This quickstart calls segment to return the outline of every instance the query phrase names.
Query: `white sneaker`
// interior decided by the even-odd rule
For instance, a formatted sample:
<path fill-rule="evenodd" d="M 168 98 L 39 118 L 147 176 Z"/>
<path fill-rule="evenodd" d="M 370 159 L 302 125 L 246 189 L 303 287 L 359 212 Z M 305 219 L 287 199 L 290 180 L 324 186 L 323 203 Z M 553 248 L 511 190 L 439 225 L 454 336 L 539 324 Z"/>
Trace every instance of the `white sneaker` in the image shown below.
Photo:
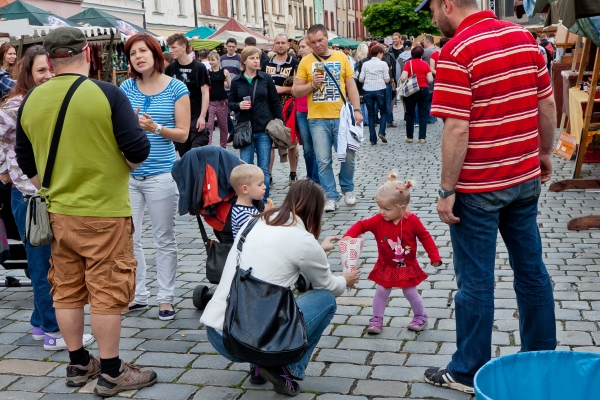
<path fill-rule="evenodd" d="M 324 209 L 325 212 L 331 212 L 337 210 L 339 206 L 338 207 L 338 202 L 337 202 L 333 200 L 326 200 L 325 206 Z"/>
<path fill-rule="evenodd" d="M 344 200 L 346 204 L 352 206 L 356 204 L 357 200 L 353 192 L 351 191 L 349 192 L 342 193 L 344 194 Z"/>
<path fill-rule="evenodd" d="M 55 338 L 46 333 L 44 341 L 44 350 L 54 351 L 68 349 L 64 338 L 60 337 L 61 338 Z M 83 347 L 86 347 L 90 345 L 95 342 L 94 336 L 90 334 L 83 334 Z"/>

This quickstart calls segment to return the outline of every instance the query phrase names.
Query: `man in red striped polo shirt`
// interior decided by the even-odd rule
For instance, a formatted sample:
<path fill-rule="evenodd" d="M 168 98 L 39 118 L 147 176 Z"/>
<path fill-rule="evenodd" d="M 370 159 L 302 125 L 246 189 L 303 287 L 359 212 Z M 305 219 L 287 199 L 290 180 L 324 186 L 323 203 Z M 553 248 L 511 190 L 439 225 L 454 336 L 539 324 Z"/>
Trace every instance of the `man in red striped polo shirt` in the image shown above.
<path fill-rule="evenodd" d="M 476 0 L 425 0 L 416 11 L 428 5 L 433 13 L 433 21 L 445 37 L 453 37 L 442 49 L 436 69 L 436 80 L 431 114 L 444 119 L 442 142 L 442 174 L 438 212 L 441 220 L 450 225 L 454 265 L 459 289 L 455 297 L 457 349 L 448 365 L 442 368 L 430 368 L 425 373 L 425 380 L 432 384 L 473 394 L 473 375 L 491 358 L 492 334 L 494 319 L 494 275 L 498 229 L 508 250 L 510 265 L 514 272 L 514 287 L 517 297 L 522 351 L 551 350 L 556 348 L 555 307 L 550 279 L 542 258 L 542 245 L 537 223 L 538 202 L 542 184 L 549 180 L 552 172 L 551 153 L 556 121 L 552 91 L 545 63 L 531 35 L 521 26 L 497 19 L 492 11 L 478 11 Z"/>

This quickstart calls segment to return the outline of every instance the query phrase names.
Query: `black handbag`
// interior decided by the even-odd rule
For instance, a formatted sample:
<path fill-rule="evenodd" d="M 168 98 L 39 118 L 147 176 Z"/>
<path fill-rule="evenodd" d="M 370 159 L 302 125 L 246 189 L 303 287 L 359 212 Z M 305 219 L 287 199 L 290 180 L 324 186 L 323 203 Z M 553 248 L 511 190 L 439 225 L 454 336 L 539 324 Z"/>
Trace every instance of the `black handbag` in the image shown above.
<path fill-rule="evenodd" d="M 228 298 L 223 329 L 223 343 L 230 356 L 264 367 L 289 365 L 298 362 L 302 357 L 307 349 L 308 345 L 306 328 L 302 313 L 298 307 L 290 288 L 269 283 L 258 279 L 252 276 L 252 267 L 247 270 L 240 269 L 238 255 L 238 262 Z M 237 247 L 238 252 L 242 253 L 242 248 L 248 234 L 259 219 L 254 218 L 247 226 L 240 236 Z"/>
<path fill-rule="evenodd" d="M 225 243 L 214 240 L 210 240 L 208 237 L 200 215 L 196 215 L 204 244 L 206 248 L 207 255 L 206 268 L 206 277 L 209 282 L 217 285 L 220 281 L 227 257 L 232 247 L 233 243 Z"/>
<path fill-rule="evenodd" d="M 233 140 L 233 148 L 238 149 L 244 148 L 248 146 L 252 143 L 252 134 L 253 134 L 251 121 L 250 120 L 246 121 L 237 123 L 234 129 Z M 255 77 L 254 82 L 253 93 L 251 98 L 253 103 L 254 101 L 255 95 L 258 78 L 259 77 Z"/>

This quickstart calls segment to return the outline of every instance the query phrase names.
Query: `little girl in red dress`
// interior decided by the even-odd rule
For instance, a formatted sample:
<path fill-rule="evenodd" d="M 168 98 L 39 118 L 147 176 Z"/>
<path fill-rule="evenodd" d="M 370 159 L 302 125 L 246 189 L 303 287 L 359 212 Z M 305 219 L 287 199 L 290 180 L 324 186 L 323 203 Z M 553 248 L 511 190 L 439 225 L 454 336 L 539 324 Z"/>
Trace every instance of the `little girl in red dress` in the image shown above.
<path fill-rule="evenodd" d="M 375 199 L 379 207 L 379 214 L 365 220 L 355 223 L 346 233 L 344 238 L 355 238 L 366 232 L 372 232 L 377 242 L 378 254 L 378 259 L 368 278 L 377 283 L 373 304 L 373 316 L 370 320 L 367 333 L 380 334 L 383 326 L 383 317 L 387 301 L 392 288 L 402 288 L 404 296 L 409 302 L 414 314 L 412 322 L 408 325 L 408 329 L 415 331 L 422 331 L 427 326 L 427 316 L 424 310 L 423 301 L 417 290 L 417 286 L 429 276 L 421 268 L 417 260 L 417 237 L 427 252 L 433 266 L 438 268 L 442 263 L 437 247 L 431 236 L 417 216 L 406 210 L 410 200 L 410 188 L 414 185 L 414 181 L 409 180 L 405 183 L 396 180 L 396 173 L 392 172 L 389 176 L 390 180 L 385 183 L 378 189 Z"/>

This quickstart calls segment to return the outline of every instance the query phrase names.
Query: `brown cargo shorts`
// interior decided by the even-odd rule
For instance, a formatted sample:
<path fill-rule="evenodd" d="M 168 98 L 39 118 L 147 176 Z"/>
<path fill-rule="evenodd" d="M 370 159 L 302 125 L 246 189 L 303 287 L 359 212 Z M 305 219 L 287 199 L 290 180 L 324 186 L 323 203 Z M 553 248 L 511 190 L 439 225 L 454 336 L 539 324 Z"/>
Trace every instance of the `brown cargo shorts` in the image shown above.
<path fill-rule="evenodd" d="M 48 279 L 52 287 L 51 292 L 54 307 L 58 309 L 69 309 L 82 307 L 89 303 L 91 313 L 102 314 L 119 314 L 128 310 L 128 306 L 134 297 L 137 263 L 134 257 L 133 246 L 133 223 L 131 217 L 88 217 L 70 216 L 50 213 L 50 221 L 54 237 L 51 247 L 51 268 L 48 274 Z"/>

